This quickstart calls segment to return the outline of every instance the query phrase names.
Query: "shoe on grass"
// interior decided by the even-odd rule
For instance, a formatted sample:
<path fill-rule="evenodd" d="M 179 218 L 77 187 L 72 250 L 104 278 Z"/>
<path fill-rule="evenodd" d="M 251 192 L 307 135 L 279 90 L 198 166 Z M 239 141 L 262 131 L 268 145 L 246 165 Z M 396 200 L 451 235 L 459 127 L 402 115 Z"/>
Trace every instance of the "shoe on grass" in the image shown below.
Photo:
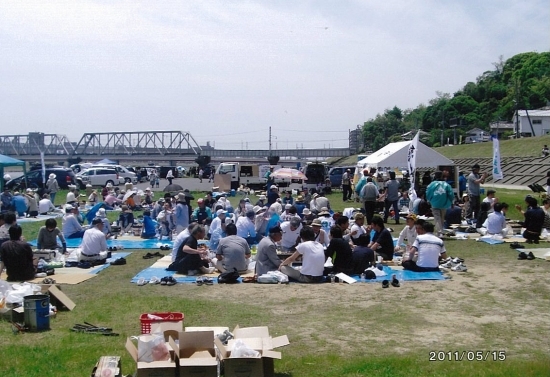
<path fill-rule="evenodd" d="M 526 253 L 522 251 L 522 252 L 519 253 L 517 259 L 520 260 L 525 260 L 527 259 L 527 255 Z"/>
<path fill-rule="evenodd" d="M 527 260 L 534 260 L 536 258 L 532 252 L 529 252 L 526 257 Z"/>
<path fill-rule="evenodd" d="M 463 263 L 459 263 L 459 264 L 451 268 L 452 271 L 459 272 L 465 272 L 467 271 L 467 267 Z"/>
<path fill-rule="evenodd" d="M 383 280 L 382 283 L 382 288 L 388 288 L 389 286 L 389 281 L 387 280 Z"/>

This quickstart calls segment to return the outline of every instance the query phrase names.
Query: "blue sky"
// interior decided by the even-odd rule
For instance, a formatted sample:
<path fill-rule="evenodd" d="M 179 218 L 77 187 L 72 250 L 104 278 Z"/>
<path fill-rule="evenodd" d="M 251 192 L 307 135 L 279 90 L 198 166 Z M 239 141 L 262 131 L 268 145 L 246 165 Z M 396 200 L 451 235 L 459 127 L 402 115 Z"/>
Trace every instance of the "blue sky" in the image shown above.
<path fill-rule="evenodd" d="M 273 128 L 273 147 L 310 147 L 347 146 L 347 131 L 391 107 L 412 108 L 435 97 L 437 91 L 453 93 L 485 71 L 491 70 L 501 54 L 505 59 L 523 51 L 550 51 L 550 7 L 547 0 L 421 1 L 174 1 L 4 1 L 0 2 L 0 112 L 3 134 L 24 134 L 35 131 L 64 134 L 76 142 L 84 132 L 151 130 L 187 130 L 202 144 L 209 140 L 218 148 L 267 148 L 269 126 Z"/>

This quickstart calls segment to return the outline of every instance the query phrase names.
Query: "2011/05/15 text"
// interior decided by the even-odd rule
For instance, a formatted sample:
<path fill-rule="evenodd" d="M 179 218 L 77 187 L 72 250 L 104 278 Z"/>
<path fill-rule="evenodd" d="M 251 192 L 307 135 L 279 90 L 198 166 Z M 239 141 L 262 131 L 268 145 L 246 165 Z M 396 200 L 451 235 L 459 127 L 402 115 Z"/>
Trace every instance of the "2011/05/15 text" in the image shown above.
<path fill-rule="evenodd" d="M 501 351 L 434 351 L 429 351 L 429 361 L 506 361 L 506 352 L 501 350 Z"/>

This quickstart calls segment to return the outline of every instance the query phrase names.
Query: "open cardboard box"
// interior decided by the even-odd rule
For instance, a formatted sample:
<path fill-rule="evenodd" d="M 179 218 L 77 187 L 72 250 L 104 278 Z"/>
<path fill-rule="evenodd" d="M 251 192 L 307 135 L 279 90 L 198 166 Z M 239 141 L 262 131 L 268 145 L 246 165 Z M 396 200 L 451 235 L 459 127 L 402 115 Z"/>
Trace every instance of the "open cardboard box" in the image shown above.
<path fill-rule="evenodd" d="M 102 356 L 96 364 L 92 372 L 91 377 L 102 377 L 106 376 L 115 377 L 122 377 L 121 368 L 121 358 L 118 356 Z"/>
<path fill-rule="evenodd" d="M 50 297 L 50 301 L 52 305 L 56 306 L 58 310 L 65 308 L 71 311 L 75 308 L 76 304 L 63 292 L 61 290 L 59 285 L 40 284 L 41 289 L 41 293 L 49 293 Z"/>
<path fill-rule="evenodd" d="M 126 348 L 136 363 L 136 371 L 133 377 L 174 377 L 176 374 L 176 364 L 174 360 L 172 351 L 170 354 L 171 355 L 170 360 L 163 361 L 143 362 L 138 361 L 138 351 L 136 346 L 129 337 L 128 339 L 127 337 Z M 141 335 L 144 336 L 151 336 L 149 335 Z"/>
<path fill-rule="evenodd" d="M 233 331 L 234 338 L 225 345 L 217 338 L 215 340 L 216 347 L 218 348 L 220 360 L 224 362 L 225 377 L 240 377 L 244 376 L 265 377 L 270 377 L 274 376 L 274 359 L 281 359 L 281 354 L 282 353 L 272 350 L 289 344 L 288 337 L 285 335 L 274 338 L 270 337 L 268 326 L 244 328 L 237 326 Z M 248 347 L 257 351 L 261 354 L 259 358 L 237 358 L 231 357 L 231 353 L 236 340 L 241 339 Z"/>
<path fill-rule="evenodd" d="M 175 354 L 180 377 L 217 377 L 218 373 L 218 361 L 216 356 L 216 352 L 214 344 L 214 331 L 195 331 L 189 332 L 187 331 L 178 333 L 179 343 L 176 343 L 174 339 L 170 337 L 169 343 Z"/>

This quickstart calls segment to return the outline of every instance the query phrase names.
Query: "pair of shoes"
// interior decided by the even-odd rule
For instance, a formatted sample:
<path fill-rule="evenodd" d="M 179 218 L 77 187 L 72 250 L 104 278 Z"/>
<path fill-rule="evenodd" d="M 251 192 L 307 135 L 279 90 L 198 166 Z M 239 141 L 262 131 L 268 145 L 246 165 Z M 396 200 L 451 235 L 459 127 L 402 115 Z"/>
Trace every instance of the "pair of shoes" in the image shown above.
<path fill-rule="evenodd" d="M 510 248 L 515 249 L 524 249 L 525 247 L 525 246 L 517 242 L 513 242 L 510 244 Z"/>
<path fill-rule="evenodd" d="M 135 283 L 139 286 L 143 286 L 147 284 L 147 280 L 146 282 L 145 278 L 142 277 Z"/>
<path fill-rule="evenodd" d="M 199 286 L 203 285 L 204 281 L 203 283 L 203 278 L 204 277 L 200 276 L 196 278 L 196 285 Z"/>
<path fill-rule="evenodd" d="M 203 277 L 203 283 L 206 285 L 213 285 L 213 279 L 209 277 Z"/>
<path fill-rule="evenodd" d="M 44 280 L 43 278 L 42 284 L 54 284 L 57 282 L 54 279 L 50 278 L 45 278 Z"/>
<path fill-rule="evenodd" d="M 170 246 L 166 245 L 162 245 L 161 247 L 160 245 L 160 250 L 164 250 L 162 251 L 166 250 L 166 251 L 171 249 Z"/>
<path fill-rule="evenodd" d="M 149 253 L 147 253 L 141 257 L 144 259 L 151 259 L 155 257 L 156 256 L 152 254 L 148 252 Z"/>
<path fill-rule="evenodd" d="M 389 286 L 389 281 L 387 280 L 383 280 L 382 283 L 382 288 L 388 288 Z"/>
<path fill-rule="evenodd" d="M 172 286 L 176 284 L 177 284 L 177 282 L 175 278 L 171 276 L 166 276 L 161 279 L 160 280 L 160 284 L 163 285 Z"/>
<path fill-rule="evenodd" d="M 393 276 L 392 274 L 392 278 L 391 285 L 394 287 L 400 287 L 400 283 L 398 279 L 397 280 L 395 273 Z"/>
<path fill-rule="evenodd" d="M 77 267 L 80 268 L 84 269 L 88 269 L 92 267 L 92 264 L 90 262 L 84 261 L 80 261 L 79 263 L 78 261 Z"/>
<path fill-rule="evenodd" d="M 530 252 L 527 254 L 523 251 L 519 253 L 517 259 L 520 260 L 533 260 L 536 258 L 532 252 Z"/>
<path fill-rule="evenodd" d="M 155 252 L 155 253 L 151 255 L 154 257 L 164 257 L 164 254 L 158 253 L 160 252 Z"/>
<path fill-rule="evenodd" d="M 112 246 L 107 249 L 110 251 L 117 251 L 117 247 L 116 246 Z"/>
<path fill-rule="evenodd" d="M 127 263 L 126 259 L 121 257 L 122 258 L 117 258 L 117 259 L 111 262 L 110 261 L 110 265 L 125 265 Z"/>
<path fill-rule="evenodd" d="M 466 272 L 467 270 L 467 266 L 462 263 L 460 263 L 450 269 L 453 271 L 458 272 Z"/>

